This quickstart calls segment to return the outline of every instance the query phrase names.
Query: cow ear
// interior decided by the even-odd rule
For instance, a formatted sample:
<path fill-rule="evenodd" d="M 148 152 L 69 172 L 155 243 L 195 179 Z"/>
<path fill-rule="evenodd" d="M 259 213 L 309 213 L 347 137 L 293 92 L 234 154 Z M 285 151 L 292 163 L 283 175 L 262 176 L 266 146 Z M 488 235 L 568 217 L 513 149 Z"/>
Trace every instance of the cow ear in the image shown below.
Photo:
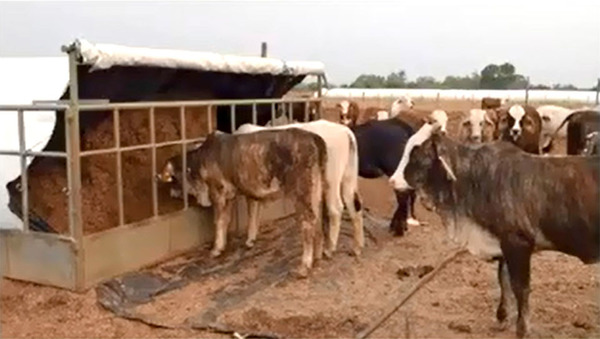
<path fill-rule="evenodd" d="M 441 143 L 441 138 L 438 134 L 434 134 L 431 138 L 435 156 L 442 166 L 446 174 L 448 179 L 452 181 L 457 181 L 457 178 L 452 169 L 448 161 L 447 162 L 447 157 L 443 149 L 443 145 Z"/>

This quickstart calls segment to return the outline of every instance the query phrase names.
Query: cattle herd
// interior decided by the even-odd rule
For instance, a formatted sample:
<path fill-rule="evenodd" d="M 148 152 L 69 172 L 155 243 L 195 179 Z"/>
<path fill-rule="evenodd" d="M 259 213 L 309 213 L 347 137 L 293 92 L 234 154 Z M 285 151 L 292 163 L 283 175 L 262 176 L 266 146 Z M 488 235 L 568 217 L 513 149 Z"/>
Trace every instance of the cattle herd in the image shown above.
<path fill-rule="evenodd" d="M 480 109 L 471 109 L 462 119 L 457 136 L 448 135 L 446 128 L 448 117 L 444 110 L 435 110 L 421 120 L 409 115 L 414 105 L 410 97 L 401 97 L 393 102 L 389 110 L 379 109 L 360 110 L 356 102 L 344 100 L 337 104 L 339 122 L 317 120 L 312 108 L 307 122 L 277 126 L 276 120 L 264 126 L 245 124 L 232 133 L 214 132 L 200 145 L 187 152 L 185 163 L 179 155 L 168 159 L 158 177 L 159 181 L 170 184 L 173 197 L 181 197 L 183 188 L 202 206 L 214 208 L 216 233 L 211 256 L 219 256 L 225 249 L 233 202 L 237 195 L 245 195 L 248 206 L 247 247 L 253 247 L 257 237 L 261 202 L 287 197 L 294 203 L 296 223 L 301 229 L 303 252 L 300 266 L 295 272 L 300 277 L 307 277 L 315 259 L 332 256 L 336 249 L 344 207 L 349 212 L 354 232 L 354 255 L 359 256 L 364 245 L 363 206 L 358 188 L 358 177 L 371 178 L 387 176 L 396 196 L 397 207 L 390 224 L 390 230 L 402 237 L 408 226 L 420 224 L 413 211 L 417 195 L 423 197 L 441 218 L 450 238 L 473 254 L 487 260 L 498 261 L 498 278 L 501 294 L 496 314 L 499 323 L 507 320 L 506 304 L 511 290 L 517 301 L 517 337 L 527 335 L 530 285 L 530 265 L 532 253 L 543 250 L 554 250 L 574 256 L 587 264 L 600 261 L 599 156 L 600 112 L 596 109 L 573 110 L 549 105 L 537 107 L 515 104 L 493 98 L 483 98 Z M 567 137 L 567 155 L 548 155 L 557 136 Z"/>

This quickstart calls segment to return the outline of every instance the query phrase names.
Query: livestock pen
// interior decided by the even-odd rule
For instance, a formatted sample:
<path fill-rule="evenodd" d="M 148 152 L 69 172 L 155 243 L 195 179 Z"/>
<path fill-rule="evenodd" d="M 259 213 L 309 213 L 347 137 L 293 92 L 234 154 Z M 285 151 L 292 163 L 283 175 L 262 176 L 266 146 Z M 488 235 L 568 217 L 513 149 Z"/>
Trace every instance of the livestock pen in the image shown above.
<path fill-rule="evenodd" d="M 10 211 L 22 219 L 22 229 L 0 230 L 0 264 L 6 277 L 79 291 L 83 291 L 108 278 L 168 259 L 195 248 L 212 238 L 211 211 L 191 207 L 186 193 L 181 201 L 170 198 L 167 187 L 160 186 L 154 178 L 165 159 L 203 141 L 206 136 L 217 129 L 228 132 L 247 122 L 263 124 L 282 113 L 293 116 L 295 104 L 303 104 L 305 120 L 309 114 L 309 104 L 313 102 L 320 113 L 320 96 L 307 98 L 282 98 L 285 93 L 307 76 L 316 76 L 320 85 L 325 80 L 324 65 L 319 62 L 285 62 L 274 58 L 246 57 L 195 52 L 138 48 L 104 44 L 94 45 L 82 39 L 62 48 L 69 58 L 69 84 L 59 101 L 35 102 L 30 105 L 2 105 L 0 111 L 16 111 L 18 116 L 19 146 L 16 150 L 1 150 L 0 155 L 20 157 L 21 175 L 7 184 Z M 56 122 L 51 137 L 43 151 L 33 152 L 25 144 L 25 115 L 36 111 L 56 111 Z M 267 219 L 289 214 L 292 208 L 281 201 L 263 213 Z M 244 211 L 239 203 L 233 225 L 243 225 Z M 27 158 L 34 159 L 27 165 Z M 187 160 L 183 157 L 183 169 Z"/>

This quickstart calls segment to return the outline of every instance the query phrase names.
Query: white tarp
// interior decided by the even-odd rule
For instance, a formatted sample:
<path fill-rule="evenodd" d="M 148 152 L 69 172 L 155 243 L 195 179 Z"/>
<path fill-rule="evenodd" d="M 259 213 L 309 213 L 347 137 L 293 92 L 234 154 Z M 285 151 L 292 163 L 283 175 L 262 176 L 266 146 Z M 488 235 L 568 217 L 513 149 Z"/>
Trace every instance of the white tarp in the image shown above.
<path fill-rule="evenodd" d="M 407 95 L 413 98 L 435 99 L 439 96 L 440 99 L 457 99 L 480 100 L 484 97 L 490 97 L 513 100 L 525 100 L 525 90 L 455 90 L 449 89 L 445 90 L 433 89 L 371 89 L 349 88 L 333 88 L 335 89 L 324 90 L 323 96 L 330 98 L 387 98 L 398 97 L 402 95 Z M 544 101 L 548 100 L 557 101 L 571 101 L 594 106 L 596 98 L 596 91 L 570 91 L 548 90 L 529 90 L 529 100 L 536 101 Z"/>
<path fill-rule="evenodd" d="M 68 57 L 35 57 L 33 58 L 0 58 L 0 104 L 31 104 L 33 100 L 58 100 L 65 90 L 68 83 Z M 35 151 L 40 151 L 44 148 L 52 133 L 55 122 L 55 112 L 51 111 L 34 112 L 30 111 L 24 113 L 26 147 Z M 5 186 L 7 182 L 20 175 L 20 157 L 0 155 L 0 228 L 21 228 L 21 221 L 7 209 L 8 195 Z M 19 148 L 17 112 L 0 111 L 0 149 L 17 151 Z M 28 163 L 33 159 L 29 158 Z"/>
<path fill-rule="evenodd" d="M 109 68 L 113 66 L 148 66 L 183 69 L 193 69 L 205 71 L 212 71 L 234 73 L 290 75 L 324 74 L 324 66 L 323 62 L 305 61 L 285 61 L 273 58 L 267 58 L 247 56 L 227 55 L 209 52 L 202 52 L 179 50 L 132 47 L 110 44 L 93 44 L 83 39 L 77 39 L 73 44 L 82 58 L 83 63 L 92 65 L 92 70 Z"/>

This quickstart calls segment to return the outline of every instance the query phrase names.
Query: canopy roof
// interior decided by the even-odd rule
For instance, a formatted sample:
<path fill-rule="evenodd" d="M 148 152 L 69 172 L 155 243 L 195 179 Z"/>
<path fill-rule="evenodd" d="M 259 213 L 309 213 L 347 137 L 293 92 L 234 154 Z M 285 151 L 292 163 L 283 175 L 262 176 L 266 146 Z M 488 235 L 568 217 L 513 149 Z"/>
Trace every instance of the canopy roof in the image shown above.
<path fill-rule="evenodd" d="M 323 75 L 325 66 L 322 62 L 310 61 L 284 61 L 279 59 L 248 56 L 228 55 L 209 52 L 203 52 L 167 49 L 157 49 L 125 46 L 112 44 L 93 44 L 84 39 L 78 39 L 66 48 L 76 51 L 81 63 L 92 66 L 90 70 L 106 69 L 116 66 L 139 66 L 206 71 L 232 73 L 287 75 L 295 76 L 302 75 Z"/>

